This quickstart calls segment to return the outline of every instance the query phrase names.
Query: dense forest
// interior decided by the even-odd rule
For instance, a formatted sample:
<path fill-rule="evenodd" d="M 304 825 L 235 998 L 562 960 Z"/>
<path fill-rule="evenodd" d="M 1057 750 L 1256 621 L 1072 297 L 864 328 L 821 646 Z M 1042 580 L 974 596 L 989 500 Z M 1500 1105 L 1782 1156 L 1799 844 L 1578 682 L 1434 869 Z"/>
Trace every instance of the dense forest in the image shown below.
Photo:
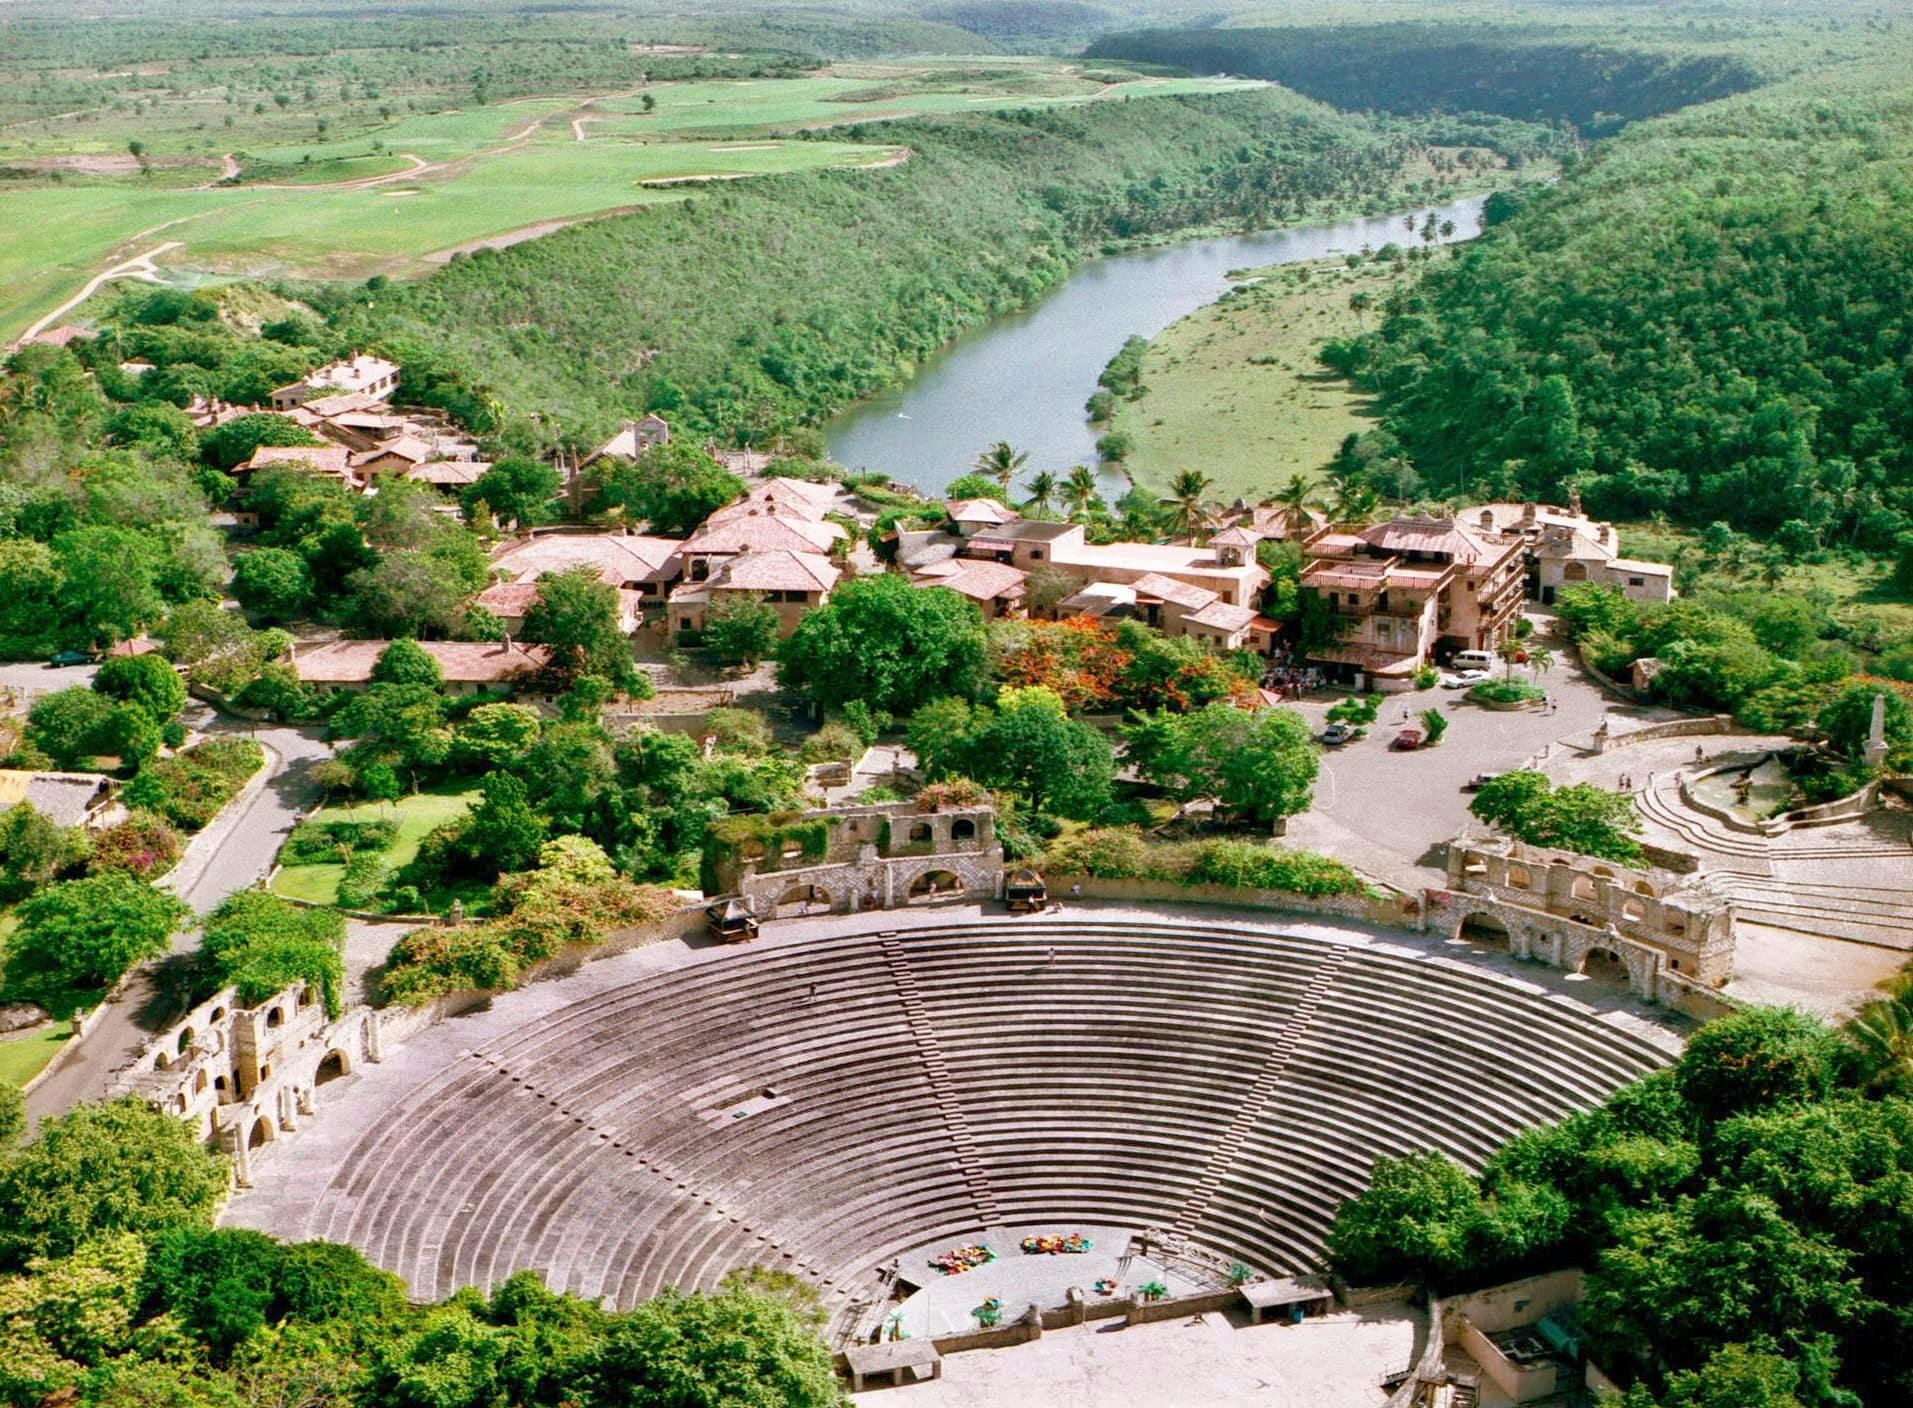
<path fill-rule="evenodd" d="M 1577 486 L 1594 512 L 1628 518 L 1656 514 L 1815 541 L 1883 549 L 1913 525 L 1913 335 L 1904 294 L 1913 276 L 1913 188 L 1908 176 L 1913 107 L 1901 64 L 1881 64 L 1798 81 L 1632 128 L 1599 148 L 1551 192 L 1490 202 L 1494 228 L 1391 301 L 1381 328 L 1324 356 L 1379 395 L 1385 422 L 1433 491 L 1561 500 Z"/>
<path fill-rule="evenodd" d="M 1532 120 L 1566 120 L 1593 134 L 1629 121 L 1744 91 L 1761 82 L 1759 70 L 1737 52 L 1674 51 L 1632 46 L 1609 38 L 1519 26 L 1443 23 L 1387 24 L 1281 28 L 1152 30 L 1102 37 L 1088 48 L 1088 56 L 1169 65 L 1203 73 L 1224 73 L 1269 79 L 1345 110 L 1482 111 Z"/>
<path fill-rule="evenodd" d="M 1027 302 L 1101 245 L 1219 222 L 1261 229 L 1334 204 L 1367 205 L 1392 188 L 1417 144 L 1408 133 L 1346 117 L 1285 92 L 1261 91 L 1225 97 L 1148 99 L 1147 121 L 1125 101 L 836 130 L 834 136 L 908 144 L 913 156 L 902 166 L 758 180 L 682 206 L 594 222 L 505 250 L 460 259 L 427 281 L 365 293 L 313 292 L 349 339 L 375 342 L 402 355 L 417 394 L 437 395 L 469 414 L 493 394 L 512 411 L 536 411 L 574 433 L 602 431 L 616 416 L 653 408 L 694 429 L 737 438 L 822 416 L 905 375 L 910 365 L 990 315 Z"/>
<path fill-rule="evenodd" d="M 1340 1209 L 1328 1242 L 1337 1268 L 1356 1282 L 1409 1278 L 1449 1293 L 1564 1264 L 1590 1272 L 1579 1312 L 1595 1362 L 1630 1390 L 1615 1408 L 1883 1408 L 1913 1401 L 1909 1188 L 1913 1183 L 1913 1114 L 1903 1036 L 1908 1013 L 1905 979 L 1837 1035 L 1814 1018 L 1787 1009 L 1751 1009 L 1703 1027 L 1674 1067 L 1631 1084 L 1594 1111 L 1522 1133 L 1491 1156 L 1478 1179 L 1438 1153 L 1379 1160 L 1369 1189 Z"/>

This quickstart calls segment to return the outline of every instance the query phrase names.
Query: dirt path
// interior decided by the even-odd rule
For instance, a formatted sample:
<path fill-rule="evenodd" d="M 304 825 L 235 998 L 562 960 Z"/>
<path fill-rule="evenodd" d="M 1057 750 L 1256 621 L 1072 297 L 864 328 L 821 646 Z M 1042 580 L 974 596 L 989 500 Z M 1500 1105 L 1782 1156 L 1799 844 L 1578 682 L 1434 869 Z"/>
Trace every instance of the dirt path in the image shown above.
<path fill-rule="evenodd" d="M 888 157 L 854 166 L 848 169 L 866 170 L 887 169 L 903 165 L 910 159 L 913 153 L 911 147 L 903 146 Z"/>
<path fill-rule="evenodd" d="M 90 297 L 106 282 L 121 278 L 135 278 L 150 282 L 160 282 L 160 277 L 152 262 L 156 257 L 180 246 L 180 241 L 169 241 L 154 247 L 143 254 L 114 265 L 91 278 L 77 294 L 30 326 L 13 346 L 17 347 L 26 343 L 46 329 L 54 325 L 67 313 Z"/>

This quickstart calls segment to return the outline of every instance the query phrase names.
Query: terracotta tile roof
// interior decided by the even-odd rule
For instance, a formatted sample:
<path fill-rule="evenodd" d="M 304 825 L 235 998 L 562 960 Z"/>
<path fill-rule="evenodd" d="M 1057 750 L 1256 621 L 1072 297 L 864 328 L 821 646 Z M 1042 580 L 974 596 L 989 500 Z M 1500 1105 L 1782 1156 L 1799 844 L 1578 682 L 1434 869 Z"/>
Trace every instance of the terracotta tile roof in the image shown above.
<path fill-rule="evenodd" d="M 474 600 L 474 604 L 490 611 L 501 617 L 522 618 L 539 599 L 540 589 L 536 581 L 501 582 L 484 589 Z"/>
<path fill-rule="evenodd" d="M 1260 535 L 1250 532 L 1237 524 L 1214 535 L 1210 541 L 1210 546 L 1253 547 L 1262 540 Z"/>
<path fill-rule="evenodd" d="M 708 554 L 718 555 L 781 550 L 796 553 L 815 553 L 826 550 L 844 534 L 839 525 L 812 521 L 760 509 L 718 521 L 716 515 L 681 545 L 685 555 Z"/>
<path fill-rule="evenodd" d="M 422 649 L 436 660 L 447 683 L 496 683 L 514 676 L 535 671 L 549 663 L 550 653 L 546 647 L 508 642 L 427 642 L 419 642 Z M 341 640 L 318 645 L 296 647 L 291 660 L 301 681 L 325 684 L 365 683 L 390 640 Z"/>
<path fill-rule="evenodd" d="M 921 585 L 941 585 L 979 602 L 1020 596 L 1028 574 L 1021 569 L 1002 563 L 966 559 L 960 563 L 957 571 L 923 581 Z"/>
<path fill-rule="evenodd" d="M 679 540 L 632 534 L 600 533 L 596 534 L 548 534 L 504 546 L 493 555 L 493 567 L 516 580 L 529 581 L 549 572 L 560 572 L 583 566 L 597 568 L 601 579 L 610 585 L 668 580 L 678 574 L 677 556 L 683 545 Z"/>
<path fill-rule="evenodd" d="M 492 467 L 488 462 L 468 460 L 436 460 L 414 466 L 403 472 L 403 477 L 413 481 L 445 486 L 461 486 L 473 484 Z"/>
<path fill-rule="evenodd" d="M 93 334 L 86 329 L 75 325 L 62 325 L 37 333 L 32 341 L 37 344 L 63 348 L 76 339 L 85 337 L 90 338 Z"/>
<path fill-rule="evenodd" d="M 828 592 L 842 574 L 826 557 L 819 554 L 774 549 L 765 551 L 744 553 L 730 560 L 708 584 L 714 590 Z"/>
<path fill-rule="evenodd" d="M 964 500 L 951 500 L 946 503 L 946 510 L 952 521 L 1000 524 L 1016 520 L 1019 516 L 1004 504 L 989 498 L 976 498 Z"/>
<path fill-rule="evenodd" d="M 1199 610 L 1220 599 L 1214 592 L 1155 573 L 1149 573 L 1131 584 L 1138 598 L 1148 597 L 1173 603 L 1188 610 Z"/>
<path fill-rule="evenodd" d="M 356 466 L 377 462 L 389 457 L 407 460 L 416 465 L 430 460 L 434 453 L 432 446 L 409 434 L 353 456 L 351 462 Z"/>
<path fill-rule="evenodd" d="M 275 465 L 293 465 L 344 479 L 352 479 L 349 453 L 342 445 L 294 447 L 260 446 L 244 465 L 237 467 L 242 471 L 253 471 Z"/>
<path fill-rule="evenodd" d="M 1389 552 L 1420 552 L 1444 555 L 1458 563 L 1471 564 L 1486 558 L 1491 560 L 1501 555 L 1478 534 L 1463 527 L 1452 518 L 1433 519 L 1401 518 L 1368 529 L 1361 534 L 1363 542 Z"/>
<path fill-rule="evenodd" d="M 1184 616 L 1183 621 L 1231 633 L 1247 628 L 1258 616 L 1252 607 L 1233 605 L 1217 598 L 1201 608 Z"/>

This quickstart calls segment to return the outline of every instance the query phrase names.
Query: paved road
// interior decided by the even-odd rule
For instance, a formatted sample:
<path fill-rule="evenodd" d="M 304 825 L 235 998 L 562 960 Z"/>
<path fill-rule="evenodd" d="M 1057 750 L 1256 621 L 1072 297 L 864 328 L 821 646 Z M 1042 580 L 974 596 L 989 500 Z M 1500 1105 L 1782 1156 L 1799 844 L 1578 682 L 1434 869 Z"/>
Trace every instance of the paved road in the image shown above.
<path fill-rule="evenodd" d="M 313 764 L 331 754 L 316 730 L 264 725 L 254 730 L 242 721 L 220 718 L 201 705 L 189 706 L 189 722 L 208 733 L 253 734 L 268 752 L 264 774 L 190 843 L 178 867 L 161 883 L 176 891 L 198 916 L 207 913 L 229 894 L 264 877 L 297 817 L 317 796 L 308 776 Z M 118 999 L 104 1006 L 77 1050 L 27 1097 L 28 1112 L 35 1117 L 60 1112 L 76 1101 L 104 1095 L 112 1078 L 169 1016 L 151 964 L 135 973 Z M 197 931 L 188 930 L 174 936 L 173 954 L 190 953 L 198 946 Z M 44 671 L 45 676 L 78 675 L 79 671 Z"/>
<path fill-rule="evenodd" d="M 1614 702 L 1581 669 L 1564 641 L 1544 640 L 1556 653 L 1555 668 L 1537 680 L 1559 707 L 1500 713 L 1466 701 L 1463 691 L 1436 690 L 1384 697 L 1378 720 L 1365 739 L 1324 754 L 1312 811 L 1290 820 L 1288 843 L 1325 852 L 1410 891 L 1443 882 L 1439 847 L 1470 822 L 1465 784 L 1479 772 L 1512 770 L 1561 738 L 1589 733 L 1609 714 L 1618 730 L 1674 715 L 1669 711 Z M 1439 706 L 1452 722 L 1439 747 L 1411 752 L 1390 752 L 1388 744 L 1402 728 L 1402 709 L 1419 710 Z M 1327 703 L 1303 703 L 1301 711 L 1320 727 Z"/>
<path fill-rule="evenodd" d="M 97 670 L 97 665 L 83 665 L 54 669 L 41 662 L 0 663 L 0 686 L 15 690 L 28 699 L 76 685 L 89 686 Z"/>

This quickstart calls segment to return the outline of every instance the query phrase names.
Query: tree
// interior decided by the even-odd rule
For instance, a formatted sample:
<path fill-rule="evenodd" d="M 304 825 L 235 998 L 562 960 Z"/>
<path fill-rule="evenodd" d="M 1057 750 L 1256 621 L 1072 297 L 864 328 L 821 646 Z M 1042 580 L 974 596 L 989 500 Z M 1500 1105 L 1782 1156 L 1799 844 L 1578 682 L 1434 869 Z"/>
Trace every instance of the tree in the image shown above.
<path fill-rule="evenodd" d="M 90 844 L 83 827 L 63 827 L 24 800 L 0 812 L 0 904 L 9 904 L 25 898 L 78 865 L 86 856 Z"/>
<path fill-rule="evenodd" d="M 525 638 L 550 646 L 555 667 L 571 675 L 589 673 L 608 679 L 627 692 L 640 688 L 640 680 L 649 680 L 637 671 L 630 644 L 619 625 L 619 602 L 616 590 L 600 581 L 594 569 L 580 567 L 538 578 L 539 597 L 525 616 Z"/>
<path fill-rule="evenodd" d="M 361 765 L 361 790 L 371 797 L 370 782 L 375 767 L 394 763 L 416 779 L 420 773 L 444 764 L 451 750 L 452 732 L 446 725 L 446 702 L 436 687 L 422 684 L 374 684 L 351 699 L 331 717 L 330 726 L 333 735 L 361 740 L 353 761 Z"/>
<path fill-rule="evenodd" d="M 187 702 L 187 691 L 176 669 L 162 656 L 155 654 L 112 657 L 100 665 L 91 687 L 103 696 L 140 706 L 156 721 L 164 723 L 175 718 Z"/>
<path fill-rule="evenodd" d="M 527 526 L 545 521 L 551 516 L 551 505 L 562 489 L 562 478 L 552 466 L 529 456 L 509 455 L 500 459 L 463 491 L 461 498 L 467 518 L 474 517 L 476 506 L 482 503 L 499 522 Z"/>
<path fill-rule="evenodd" d="M 1884 738 L 1889 762 L 1900 767 L 1913 753 L 1913 707 L 1901 693 L 1887 686 L 1864 682 L 1855 682 L 1845 687 L 1820 710 L 1815 722 L 1827 734 L 1829 746 L 1854 762 L 1861 760 L 1870 735 L 1872 714 L 1875 697 L 1884 697 Z"/>
<path fill-rule="evenodd" d="M 1340 1273 L 1361 1284 L 1407 1279 L 1438 1285 L 1469 1268 L 1468 1230 L 1480 1213 L 1480 1195 L 1474 1180 L 1447 1156 L 1430 1152 L 1376 1160 L 1368 1186 L 1359 1196 L 1340 1205 L 1327 1236 L 1327 1249 Z"/>
<path fill-rule="evenodd" d="M 1449 717 L 1439 708 L 1432 707 L 1420 711 L 1417 716 L 1424 730 L 1427 744 L 1431 746 L 1438 744 L 1450 725 Z"/>
<path fill-rule="evenodd" d="M 644 449 L 635 461 L 605 459 L 586 472 L 596 480 L 588 511 L 646 521 L 654 533 L 687 534 L 715 511 L 742 495 L 746 485 L 701 449 L 678 440 Z"/>
<path fill-rule="evenodd" d="M 159 618 L 165 605 L 155 580 L 155 551 L 151 536 L 115 526 L 88 526 L 62 533 L 53 541 L 54 559 L 63 583 L 59 602 L 66 632 L 70 638 L 96 644 L 128 638 Z"/>
<path fill-rule="evenodd" d="M 781 630 L 781 620 L 775 608 L 765 601 L 761 593 L 741 592 L 714 593 L 706 611 L 702 640 L 705 648 L 722 662 L 755 665 L 775 651 Z"/>
<path fill-rule="evenodd" d="M 984 785 L 1008 788 L 1027 798 L 1036 809 L 1093 821 L 1108 807 L 1115 769 L 1113 751 L 1107 739 L 1092 727 L 1069 717 L 1061 699 L 1051 690 L 1035 686 L 1002 690 L 995 711 L 979 710 L 959 754 L 962 771 Z"/>
<path fill-rule="evenodd" d="M 826 709 L 838 709 L 855 699 L 875 709 L 904 714 L 930 698 L 974 695 L 984 682 L 988 637 L 981 614 L 973 603 L 944 587 L 919 588 L 896 574 L 859 578 L 837 589 L 826 606 L 808 612 L 780 649 L 780 683 Z"/>
<path fill-rule="evenodd" d="M 241 554 L 235 562 L 232 583 L 233 594 L 246 610 L 270 622 L 284 621 L 303 613 L 311 604 L 313 593 L 312 575 L 302 555 L 286 549 L 266 547 Z"/>
<path fill-rule="evenodd" d="M 987 499 L 1007 503 L 1006 492 L 991 476 L 977 473 L 965 473 L 949 483 L 945 489 L 945 497 L 949 500 Z"/>
<path fill-rule="evenodd" d="M 16 912 L 19 924 L 7 942 L 9 963 L 24 963 L 33 972 L 48 976 L 67 988 L 109 987 L 133 964 L 166 952 L 171 934 L 190 917 L 190 911 L 172 894 L 156 889 L 120 871 L 109 871 L 52 885 L 22 903 Z"/>
<path fill-rule="evenodd" d="M 30 708 L 25 736 L 26 741 L 46 754 L 57 768 L 70 770 L 90 763 L 94 756 L 104 751 L 104 735 L 115 706 L 107 697 L 85 686 L 74 686 L 39 697 Z"/>
<path fill-rule="evenodd" d="M 1071 469 L 1062 486 L 1061 494 L 1071 520 L 1075 520 L 1089 511 L 1091 505 L 1098 501 L 1099 493 L 1096 472 L 1088 466 L 1078 465 Z"/>
<path fill-rule="evenodd" d="M 536 711 L 525 706 L 506 703 L 478 705 L 455 731 L 450 757 L 455 765 L 479 771 L 488 771 L 507 766 L 538 738 L 542 723 Z"/>
<path fill-rule="evenodd" d="M 1547 846 L 1626 863 L 1638 857 L 1640 821 L 1627 794 L 1609 792 L 1584 782 L 1556 788 L 1545 775 L 1530 771 L 1513 771 L 1492 779 L 1479 789 L 1469 807 L 1472 814 L 1531 844 Z"/>
<path fill-rule="evenodd" d="M 719 1404 L 745 1408 L 835 1408 L 842 1400 L 828 1350 L 817 1334 L 810 1316 L 782 1295 L 768 1295 L 735 1282 L 715 1293 L 688 1295 L 668 1289 L 614 1322 L 600 1350 L 591 1358 L 582 1375 L 585 1408 L 707 1408 Z"/>
<path fill-rule="evenodd" d="M 1196 470 L 1182 470 L 1172 478 L 1170 497 L 1164 501 L 1171 505 L 1173 519 L 1179 532 L 1186 536 L 1194 536 L 1199 530 L 1203 520 L 1202 502 L 1213 482 L 1209 477 Z"/>
<path fill-rule="evenodd" d="M 257 449 L 266 446 L 280 447 L 319 446 L 322 442 L 294 420 L 281 415 L 261 412 L 239 416 L 206 432 L 202 438 L 202 453 L 214 466 L 229 469 L 250 459 Z"/>
<path fill-rule="evenodd" d="M 218 984 L 235 986 L 243 1005 L 257 1005 L 296 982 L 303 982 L 322 996 L 329 1015 L 336 1017 L 343 1008 L 345 920 L 336 910 L 303 907 L 260 889 L 235 891 L 207 916 L 201 951 L 212 966 Z"/>
<path fill-rule="evenodd" d="M 967 700 L 960 698 L 941 698 L 924 702 L 911 715 L 906 733 L 907 744 L 924 774 L 933 779 L 945 778 L 960 772 L 965 756 L 965 750 L 975 726 L 975 707 Z"/>
<path fill-rule="evenodd" d="M 1307 722 L 1291 709 L 1265 710 L 1252 713 L 1218 701 L 1186 714 L 1158 712 L 1127 727 L 1127 761 L 1181 802 L 1213 798 L 1230 811 L 1265 825 L 1307 809 L 1319 764 Z"/>
<path fill-rule="evenodd" d="M 149 1234 L 180 1226 L 204 1226 L 227 1191 L 226 1160 L 201 1144 L 197 1132 L 186 1123 L 130 1096 L 111 1102 L 78 1104 L 60 1116 L 42 1120 L 36 1137 L 10 1158 L 0 1160 L 0 1264 L 18 1265 L 30 1256 L 63 1256 L 89 1241 L 121 1231 Z"/>
<path fill-rule="evenodd" d="M 358 625 L 373 636 L 451 635 L 458 627 L 473 587 L 446 557 L 423 548 L 405 548 L 383 553 L 369 566 L 352 572 L 343 583 L 352 596 L 348 610 Z"/>
<path fill-rule="evenodd" d="M 1026 487 L 1029 495 L 1025 508 L 1033 507 L 1047 514 L 1052 508 L 1052 502 L 1056 497 L 1059 487 L 1056 476 L 1048 471 L 1041 471 L 1031 477 Z"/>
<path fill-rule="evenodd" d="M 1308 535 L 1313 525 L 1311 511 L 1315 503 L 1315 486 L 1298 472 L 1292 476 L 1275 497 L 1276 504 L 1283 509 L 1286 536 L 1298 541 Z"/>
<path fill-rule="evenodd" d="M 437 660 L 414 640 L 402 638 L 391 641 L 380 654 L 369 675 L 370 683 L 381 684 L 425 686 L 436 689 L 443 684 L 443 675 Z"/>
<path fill-rule="evenodd" d="M 998 441 L 979 454 L 973 465 L 976 472 L 996 481 L 1006 497 L 1016 475 L 1030 458 L 1028 452 L 1018 452 L 1006 441 Z"/>
<path fill-rule="evenodd" d="M 522 870 L 534 864 L 548 831 L 547 823 L 531 809 L 525 782 L 509 772 L 495 772 L 484 781 L 482 801 L 472 809 L 463 837 L 465 848 L 477 864 L 492 875 Z"/>
<path fill-rule="evenodd" d="M 1675 1069 L 1675 1081 L 1685 1104 L 1704 1119 L 1716 1121 L 1738 1115 L 1827 1098 L 1841 1054 L 1838 1039 L 1814 1017 L 1784 1008 L 1753 1008 L 1713 1021 L 1693 1035 Z"/>
<path fill-rule="evenodd" d="M 238 1346 L 264 1327 L 274 1302 L 283 1249 L 275 1239 L 251 1229 L 178 1226 L 163 1230 L 150 1246 L 142 1286 L 145 1305 L 172 1312 L 186 1332 L 206 1347 L 216 1363 L 225 1363 Z"/>

